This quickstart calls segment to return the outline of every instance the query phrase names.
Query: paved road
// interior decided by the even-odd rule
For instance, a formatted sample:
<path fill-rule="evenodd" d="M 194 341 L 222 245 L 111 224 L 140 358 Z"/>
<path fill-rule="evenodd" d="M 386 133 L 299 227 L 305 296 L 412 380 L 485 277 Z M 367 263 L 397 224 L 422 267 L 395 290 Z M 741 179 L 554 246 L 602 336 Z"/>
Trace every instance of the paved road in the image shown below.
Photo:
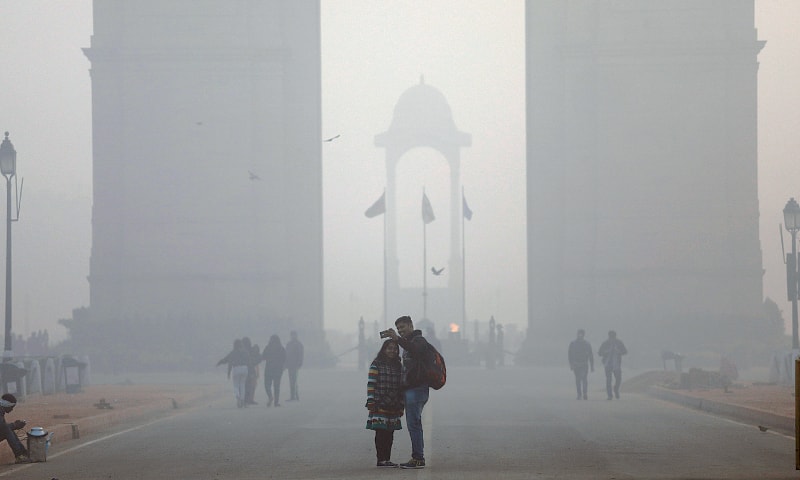
<path fill-rule="evenodd" d="M 349 370 L 303 371 L 301 378 L 301 402 L 285 402 L 281 408 L 252 407 L 238 410 L 232 397 L 142 425 L 122 425 L 110 436 L 96 436 L 53 447 L 47 463 L 0 467 L 0 479 L 179 479 L 371 479 L 375 478 L 486 479 L 558 478 L 563 479 L 629 479 L 798 478 L 794 465 L 794 439 L 770 432 L 762 433 L 754 426 L 736 423 L 644 396 L 630 394 L 617 401 L 606 401 L 599 372 L 590 376 L 590 401 L 575 401 L 570 371 L 510 368 L 493 371 L 450 368 L 447 387 L 434 393 L 425 411 L 427 469 L 421 470 L 376 469 L 372 432 L 364 430 L 366 373 Z M 411 453 L 407 430 L 395 434 L 394 461 L 406 461 Z M 260 389 L 256 400 L 263 401 L 264 393 Z"/>

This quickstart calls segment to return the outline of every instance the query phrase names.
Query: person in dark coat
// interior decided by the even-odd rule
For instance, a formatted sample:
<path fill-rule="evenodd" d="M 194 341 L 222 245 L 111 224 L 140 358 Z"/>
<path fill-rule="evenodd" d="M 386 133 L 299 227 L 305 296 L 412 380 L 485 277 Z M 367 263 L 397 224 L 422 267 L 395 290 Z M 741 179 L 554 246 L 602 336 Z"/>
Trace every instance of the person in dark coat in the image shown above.
<path fill-rule="evenodd" d="M 286 351 L 282 344 L 278 335 L 272 335 L 268 343 L 264 348 L 262 356 L 265 362 L 264 369 L 264 385 L 268 398 L 267 408 L 274 404 L 276 407 L 280 406 L 279 399 L 281 377 L 285 367 L 286 357 Z"/>
<path fill-rule="evenodd" d="M 375 431 L 375 444 L 378 467 L 398 467 L 396 463 L 390 462 L 394 431 L 402 429 L 401 419 L 404 408 L 404 397 L 402 381 L 402 366 L 399 353 L 400 349 L 398 343 L 393 340 L 387 340 L 383 344 L 379 352 L 369 368 L 367 388 L 367 399 L 366 406 L 369 411 L 366 428 Z"/>
<path fill-rule="evenodd" d="M 299 400 L 299 396 L 297 384 L 298 370 L 303 365 L 304 349 L 303 345 L 298 339 L 298 335 L 296 331 L 290 332 L 291 338 L 285 347 L 286 351 L 286 368 L 288 373 L 290 385 L 290 397 L 289 401 L 295 401 Z"/>
<path fill-rule="evenodd" d="M 577 391 L 577 400 L 583 399 L 587 400 L 588 373 L 590 368 L 593 373 L 594 369 L 594 363 L 593 352 L 590 343 L 584 339 L 585 331 L 581 328 L 577 333 L 577 338 L 570 343 L 568 349 L 568 359 L 570 368 L 574 373 Z"/>
<path fill-rule="evenodd" d="M 615 331 L 612 330 L 608 332 L 608 339 L 601 344 L 598 354 L 602 359 L 605 370 L 606 377 L 607 399 L 612 401 L 612 375 L 614 376 L 615 382 L 613 388 L 613 394 L 619 400 L 619 391 L 621 383 L 621 368 L 622 356 L 627 354 L 627 350 L 622 341 L 618 339 Z"/>

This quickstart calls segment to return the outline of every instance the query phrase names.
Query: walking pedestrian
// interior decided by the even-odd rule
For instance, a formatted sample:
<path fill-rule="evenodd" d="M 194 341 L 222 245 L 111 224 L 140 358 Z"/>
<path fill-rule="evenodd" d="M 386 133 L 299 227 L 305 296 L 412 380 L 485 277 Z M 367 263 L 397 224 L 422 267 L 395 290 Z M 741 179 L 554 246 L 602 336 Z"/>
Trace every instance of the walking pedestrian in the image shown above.
<path fill-rule="evenodd" d="M 570 367 L 574 374 L 577 391 L 577 400 L 587 400 L 588 374 L 590 368 L 594 373 L 594 363 L 593 352 L 590 343 L 584 339 L 585 332 L 582 328 L 577 331 L 577 338 L 570 343 L 568 349 L 568 359 Z"/>
<path fill-rule="evenodd" d="M 621 368 L 622 356 L 627 354 L 627 350 L 622 341 L 618 339 L 615 330 L 608 331 L 608 337 L 601 345 L 598 354 L 601 358 L 605 369 L 607 396 L 607 400 L 611 400 L 615 397 L 619 400 L 619 390 L 621 383 Z M 615 381 L 613 388 L 613 397 L 612 394 L 612 374 Z"/>
<path fill-rule="evenodd" d="M 259 369 L 259 365 L 261 362 L 261 351 L 258 344 L 252 344 L 250 351 L 248 369 L 246 400 L 246 405 L 257 405 L 258 403 L 254 399 L 256 388 L 260 374 Z"/>
<path fill-rule="evenodd" d="M 228 379 L 232 378 L 234 393 L 237 403 L 237 408 L 243 408 L 246 404 L 246 385 L 249 357 L 249 352 L 245 350 L 242 339 L 235 339 L 232 351 L 217 363 L 217 366 L 227 363 L 228 367 L 227 375 Z"/>
<path fill-rule="evenodd" d="M 282 373 L 285 367 L 286 353 L 278 335 L 272 335 L 268 343 L 263 350 L 262 357 L 265 361 L 264 372 L 264 384 L 268 399 L 267 408 L 274 404 L 276 407 L 280 406 L 279 400 L 280 388 Z"/>
<path fill-rule="evenodd" d="M 386 340 L 370 366 L 368 375 L 366 407 L 369 411 L 366 428 L 375 431 L 375 444 L 378 467 L 398 467 L 396 463 L 391 462 L 391 454 L 394 431 L 403 429 L 401 419 L 404 408 L 404 396 L 402 382 L 402 366 L 399 353 L 400 349 L 398 343 L 393 340 Z"/>

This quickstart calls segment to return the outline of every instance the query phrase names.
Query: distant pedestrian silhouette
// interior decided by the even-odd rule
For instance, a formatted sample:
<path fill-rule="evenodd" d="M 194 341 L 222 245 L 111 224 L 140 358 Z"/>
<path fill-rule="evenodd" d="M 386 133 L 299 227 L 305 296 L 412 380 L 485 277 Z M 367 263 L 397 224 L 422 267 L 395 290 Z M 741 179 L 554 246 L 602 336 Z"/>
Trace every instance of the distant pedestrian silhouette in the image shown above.
<path fill-rule="evenodd" d="M 291 338 L 285 347 L 286 353 L 286 360 L 285 365 L 288 373 L 290 385 L 290 397 L 289 401 L 298 401 L 299 397 L 298 386 L 297 387 L 298 372 L 303 363 L 304 353 L 304 346 L 298 339 L 298 335 L 295 330 L 290 333 Z"/>
<path fill-rule="evenodd" d="M 268 399 L 267 407 L 274 405 L 279 407 L 280 387 L 282 373 L 285 367 L 286 355 L 286 351 L 277 335 L 272 335 L 268 343 L 263 350 L 262 357 L 265 361 L 264 370 L 264 384 Z"/>
<path fill-rule="evenodd" d="M 578 400 L 582 399 L 587 400 L 588 374 L 590 367 L 592 372 L 594 371 L 594 361 L 592 348 L 589 342 L 584 339 L 585 331 L 581 329 L 577 331 L 577 337 L 569 344 L 568 351 L 568 358 L 570 369 L 574 372 Z"/>
<path fill-rule="evenodd" d="M 235 339 L 233 346 L 233 350 L 217 363 L 217 366 L 224 364 L 228 364 L 227 376 L 230 380 L 232 376 L 234 394 L 237 402 L 237 407 L 242 409 L 246 404 L 246 382 L 248 370 L 249 352 L 245 350 L 243 341 L 240 339 Z"/>
<path fill-rule="evenodd" d="M 618 339 L 614 330 L 608 331 L 608 338 L 601 345 L 598 354 L 601 358 L 605 369 L 606 379 L 607 399 L 611 401 L 613 397 L 619 398 L 619 390 L 621 383 L 621 368 L 622 356 L 628 353 L 624 343 Z M 612 397 L 612 374 L 614 378 L 613 395 Z"/>

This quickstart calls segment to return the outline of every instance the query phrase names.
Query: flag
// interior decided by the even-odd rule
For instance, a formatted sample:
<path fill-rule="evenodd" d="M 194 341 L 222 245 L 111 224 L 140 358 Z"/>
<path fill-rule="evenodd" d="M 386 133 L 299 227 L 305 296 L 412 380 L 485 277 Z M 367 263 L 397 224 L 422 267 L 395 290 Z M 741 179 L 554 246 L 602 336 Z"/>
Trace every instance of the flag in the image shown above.
<path fill-rule="evenodd" d="M 471 209 L 469 207 L 466 201 L 464 194 L 462 192 L 462 207 L 463 215 L 467 220 L 471 220 L 473 213 Z"/>
<path fill-rule="evenodd" d="M 424 223 L 426 224 L 430 223 L 435 220 L 435 216 L 431 205 L 427 196 L 423 191 L 422 206 L 422 218 Z"/>
<path fill-rule="evenodd" d="M 372 218 L 379 215 L 384 214 L 386 210 L 385 199 L 385 190 L 380 198 L 374 202 L 374 204 L 369 207 L 364 213 L 367 218 Z"/>

